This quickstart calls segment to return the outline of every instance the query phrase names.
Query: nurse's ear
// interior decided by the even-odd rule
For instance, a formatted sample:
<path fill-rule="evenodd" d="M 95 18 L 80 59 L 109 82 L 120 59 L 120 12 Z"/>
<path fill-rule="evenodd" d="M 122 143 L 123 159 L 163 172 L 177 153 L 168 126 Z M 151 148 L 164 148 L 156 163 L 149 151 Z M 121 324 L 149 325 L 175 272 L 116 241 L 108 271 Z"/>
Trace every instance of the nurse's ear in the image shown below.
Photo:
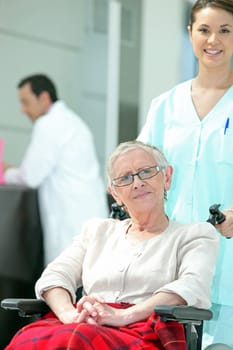
<path fill-rule="evenodd" d="M 187 27 L 189 38 L 189 39 L 192 45 L 192 27 L 193 26 L 189 25 Z"/>

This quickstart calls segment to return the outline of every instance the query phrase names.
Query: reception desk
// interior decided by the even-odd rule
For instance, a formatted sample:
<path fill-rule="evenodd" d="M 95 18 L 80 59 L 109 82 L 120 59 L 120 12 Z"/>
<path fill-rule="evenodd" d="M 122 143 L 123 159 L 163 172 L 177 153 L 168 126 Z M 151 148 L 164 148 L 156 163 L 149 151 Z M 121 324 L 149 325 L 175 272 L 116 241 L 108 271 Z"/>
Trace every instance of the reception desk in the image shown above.
<path fill-rule="evenodd" d="M 37 191 L 24 187 L 8 185 L 1 185 L 0 188 L 0 300 L 9 297 L 23 297 L 27 298 L 34 297 L 34 286 L 35 282 L 42 272 L 43 266 L 43 241 L 38 202 Z M 27 320 L 20 318 L 15 312 L 9 312 L 0 309 L 0 348 L 2 350 L 9 340 L 19 327 L 23 326 Z"/>

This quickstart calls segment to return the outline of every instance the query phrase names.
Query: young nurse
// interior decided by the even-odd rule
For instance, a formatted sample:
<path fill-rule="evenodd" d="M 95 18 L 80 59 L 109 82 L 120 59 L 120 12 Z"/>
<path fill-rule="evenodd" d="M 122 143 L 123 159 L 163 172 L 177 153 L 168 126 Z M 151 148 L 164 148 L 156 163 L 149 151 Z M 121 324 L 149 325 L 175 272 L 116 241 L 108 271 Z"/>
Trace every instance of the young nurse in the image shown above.
<path fill-rule="evenodd" d="M 174 166 L 173 185 L 168 195 L 167 208 L 167 214 L 173 219 L 184 222 L 199 221 L 205 221 L 208 217 L 208 207 L 215 203 L 219 203 L 226 216 L 226 220 L 221 225 L 217 225 L 220 237 L 219 255 L 212 287 L 212 309 L 214 313 L 214 319 L 205 325 L 205 345 L 216 343 L 223 343 L 233 347 L 233 268 L 233 239 L 226 239 L 233 236 L 233 72 L 231 66 L 233 50 L 233 0 L 199 0 L 194 3 L 191 11 L 190 22 L 188 29 L 194 53 L 198 62 L 198 72 L 196 77 L 180 84 L 156 98 L 152 102 L 146 122 L 138 138 L 142 141 L 155 144 L 162 149 L 169 161 Z"/>

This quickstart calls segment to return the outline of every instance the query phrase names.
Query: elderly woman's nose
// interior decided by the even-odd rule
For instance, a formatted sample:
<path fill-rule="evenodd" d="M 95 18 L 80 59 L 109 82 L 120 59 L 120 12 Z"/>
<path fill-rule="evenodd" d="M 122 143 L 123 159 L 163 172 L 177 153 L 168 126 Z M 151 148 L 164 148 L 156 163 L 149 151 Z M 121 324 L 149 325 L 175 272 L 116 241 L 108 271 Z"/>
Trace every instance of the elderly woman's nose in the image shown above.
<path fill-rule="evenodd" d="M 144 185 L 144 181 L 140 179 L 138 175 L 135 175 L 133 179 L 133 185 L 137 187 L 138 186 Z"/>

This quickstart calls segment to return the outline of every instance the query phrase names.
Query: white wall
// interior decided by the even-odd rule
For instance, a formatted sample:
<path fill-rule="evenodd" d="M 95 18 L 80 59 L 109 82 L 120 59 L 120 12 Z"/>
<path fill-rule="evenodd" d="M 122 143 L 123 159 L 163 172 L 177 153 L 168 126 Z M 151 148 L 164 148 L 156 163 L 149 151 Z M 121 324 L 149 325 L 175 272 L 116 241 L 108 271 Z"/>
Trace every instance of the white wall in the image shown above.
<path fill-rule="evenodd" d="M 141 54 L 140 87 L 140 92 L 139 103 L 140 107 L 139 118 L 139 131 L 145 120 L 151 100 L 156 96 L 165 91 L 174 85 L 179 81 L 180 67 L 183 18 L 183 12 L 184 0 L 143 0 L 142 21 Z"/>

